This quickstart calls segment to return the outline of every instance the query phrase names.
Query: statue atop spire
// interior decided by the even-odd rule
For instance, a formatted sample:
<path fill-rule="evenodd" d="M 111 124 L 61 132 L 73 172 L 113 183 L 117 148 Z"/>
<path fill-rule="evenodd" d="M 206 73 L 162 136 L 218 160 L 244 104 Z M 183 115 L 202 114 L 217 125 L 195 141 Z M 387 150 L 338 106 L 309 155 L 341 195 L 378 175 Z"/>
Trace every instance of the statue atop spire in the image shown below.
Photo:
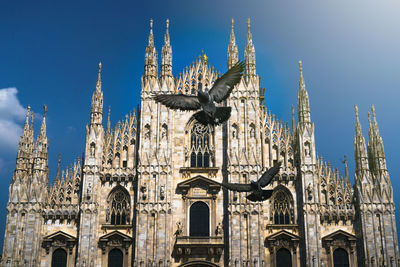
<path fill-rule="evenodd" d="M 228 48 L 228 70 L 238 62 L 238 48 L 236 44 L 236 40 L 234 32 L 234 21 L 233 17 L 231 21 L 231 25 L 230 42 Z"/>
<path fill-rule="evenodd" d="M 101 124 L 102 122 L 103 99 L 102 85 L 101 80 L 101 72 L 102 66 L 101 62 L 99 62 L 98 67 L 98 78 L 96 83 L 96 87 L 95 91 L 92 96 L 91 115 L 91 124 Z"/>
<path fill-rule="evenodd" d="M 303 75 L 302 61 L 299 61 L 299 68 L 300 74 L 299 85 L 299 89 L 301 90 L 305 90 L 305 83 Z"/>
<path fill-rule="evenodd" d="M 300 76 L 299 80 L 298 101 L 298 113 L 299 123 L 309 123 L 311 122 L 310 115 L 310 110 L 308 92 L 306 91 L 304 78 L 303 76 L 303 72 L 302 63 L 303 62 L 299 61 L 299 68 Z"/>
<path fill-rule="evenodd" d="M 47 106 L 45 105 L 43 105 L 44 112 L 43 117 L 43 119 L 40 132 L 40 137 L 44 138 L 46 135 L 46 122 Z"/>
<path fill-rule="evenodd" d="M 150 19 L 150 31 L 148 41 L 148 46 L 154 46 L 154 42 L 153 27 L 153 19 Z"/>
<path fill-rule="evenodd" d="M 144 74 L 145 82 L 152 78 L 156 78 L 158 75 L 158 65 L 157 54 L 156 50 L 154 46 L 153 23 L 153 19 L 150 19 L 150 31 L 148 40 L 148 44 L 146 48 L 145 55 L 145 59 Z"/>
<path fill-rule="evenodd" d="M 247 23 L 248 28 L 247 37 L 247 43 L 245 49 L 245 79 L 248 84 L 252 79 L 256 77 L 256 66 L 255 53 L 255 49 L 253 44 L 251 31 L 250 28 L 250 18 L 248 18 Z"/>
<path fill-rule="evenodd" d="M 107 127 L 106 132 L 107 136 L 109 136 L 111 132 L 111 125 L 110 118 L 111 110 L 111 106 L 109 106 L 108 115 L 107 123 Z"/>
<path fill-rule="evenodd" d="M 166 81 L 168 81 L 168 87 L 172 90 L 173 75 L 172 74 L 172 48 L 170 44 L 169 25 L 169 19 L 167 19 L 166 22 L 166 30 L 164 38 L 164 44 L 162 48 L 161 70 L 161 81 L 162 83 Z"/>

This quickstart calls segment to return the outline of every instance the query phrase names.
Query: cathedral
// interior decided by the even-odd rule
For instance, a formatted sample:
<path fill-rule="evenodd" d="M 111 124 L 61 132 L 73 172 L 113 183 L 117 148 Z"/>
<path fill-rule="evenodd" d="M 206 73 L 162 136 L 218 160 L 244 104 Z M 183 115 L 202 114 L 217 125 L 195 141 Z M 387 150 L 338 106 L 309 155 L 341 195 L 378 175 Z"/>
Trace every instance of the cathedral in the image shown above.
<path fill-rule="evenodd" d="M 124 266 L 151 267 L 227 266 L 238 267 L 279 267 L 400 266 L 392 187 L 386 164 L 384 149 L 373 106 L 368 114 L 369 122 L 368 142 L 364 139 L 356 105 L 354 146 L 355 162 L 354 186 L 350 181 L 346 158 L 344 175 L 316 153 L 314 125 L 301 62 L 300 66 L 297 111 L 297 121 L 292 107 L 292 121 L 288 123 L 281 122 L 264 104 L 264 89 L 260 87 L 260 78 L 257 73 L 255 51 L 249 21 L 244 57 L 245 68 L 243 76 L 223 105 L 232 107 L 231 118 L 221 126 L 204 126 L 193 119 L 192 112 L 175 111 L 155 102 L 153 96 L 158 93 L 183 94 L 196 95 L 199 87 L 210 88 L 219 75 L 217 70 L 208 63 L 205 55 L 197 59 L 177 76 L 173 76 L 172 50 L 167 19 L 160 63 L 154 41 L 152 20 L 145 53 L 144 72 L 141 80 L 140 109 L 129 113 L 112 128 L 110 121 L 110 109 L 104 113 L 100 63 L 97 81 L 91 101 L 90 117 L 86 126 L 86 141 L 83 155 L 65 170 L 60 170 L 60 157 L 54 183 L 49 186 L 48 148 L 49 142 L 46 133 L 46 106 L 39 134 L 34 139 L 33 115 L 28 108 L 22 135 L 19 142 L 15 169 L 9 189 L 8 211 L 0 213 L 7 217 L 3 251 L 0 267 L 31 267 L 120 267 Z M 246 193 L 227 191 L 220 182 L 247 183 L 257 179 L 276 162 L 282 162 L 280 172 L 266 188 L 274 190 L 271 198 L 263 202 L 252 202 L 246 199 Z M 227 51 L 227 70 L 240 60 L 232 20 L 229 45 Z"/>

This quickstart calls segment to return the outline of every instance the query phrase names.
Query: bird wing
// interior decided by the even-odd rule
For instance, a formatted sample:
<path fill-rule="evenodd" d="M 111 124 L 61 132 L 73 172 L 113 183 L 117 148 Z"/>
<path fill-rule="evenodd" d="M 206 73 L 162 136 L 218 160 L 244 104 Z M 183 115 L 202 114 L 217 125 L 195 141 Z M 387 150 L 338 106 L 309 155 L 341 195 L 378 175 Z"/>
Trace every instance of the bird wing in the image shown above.
<path fill-rule="evenodd" d="M 160 94 L 153 97 L 155 101 L 160 103 L 163 104 L 169 108 L 173 109 L 186 110 L 196 110 L 201 108 L 201 105 L 197 97 L 198 96 L 192 96 L 181 94 Z"/>
<path fill-rule="evenodd" d="M 247 199 L 254 202 L 260 201 L 264 201 L 268 199 L 272 196 L 273 190 L 262 190 L 262 194 L 258 196 L 256 194 L 252 193 L 246 196 Z"/>
<path fill-rule="evenodd" d="M 233 89 L 235 85 L 239 83 L 241 78 L 244 67 L 244 63 L 242 62 L 238 62 L 223 75 L 217 79 L 214 83 L 213 87 L 210 89 L 209 93 L 215 102 L 219 103 L 228 98 L 229 95 Z"/>
<path fill-rule="evenodd" d="M 232 183 L 223 183 L 225 182 L 221 183 L 222 186 L 230 190 L 240 192 L 248 192 L 252 191 L 252 188 L 250 184 L 246 184 Z"/>
<path fill-rule="evenodd" d="M 282 162 L 279 162 L 276 164 L 263 174 L 258 181 L 261 187 L 264 187 L 270 183 L 276 174 L 278 174 L 280 169 L 281 163 Z"/>

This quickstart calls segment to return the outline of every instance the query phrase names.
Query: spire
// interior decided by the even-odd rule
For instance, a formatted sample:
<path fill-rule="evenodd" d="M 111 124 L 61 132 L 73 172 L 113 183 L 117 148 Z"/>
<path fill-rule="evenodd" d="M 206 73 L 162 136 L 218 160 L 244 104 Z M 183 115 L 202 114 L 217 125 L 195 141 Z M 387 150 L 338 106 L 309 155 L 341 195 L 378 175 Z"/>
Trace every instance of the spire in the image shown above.
<path fill-rule="evenodd" d="M 46 122 L 47 106 L 45 105 L 43 105 L 44 111 L 44 113 L 41 127 L 39 137 L 44 138 L 46 137 Z"/>
<path fill-rule="evenodd" d="M 99 62 L 98 67 L 98 78 L 96 84 L 96 91 L 100 92 L 101 90 L 102 83 L 101 82 L 101 74 L 102 64 L 103 63 Z"/>
<path fill-rule="evenodd" d="M 172 72 L 172 49 L 170 44 L 169 27 L 169 19 L 167 19 L 166 22 L 166 32 L 164 38 L 164 44 L 162 50 L 161 71 L 161 81 L 164 81 L 168 79 L 172 82 L 172 77 L 173 79 Z"/>
<path fill-rule="evenodd" d="M 31 107 L 29 105 L 27 108 L 26 118 L 23 130 L 23 136 L 25 133 L 26 135 L 29 129 L 29 123 L 30 111 Z"/>
<path fill-rule="evenodd" d="M 146 48 L 145 54 L 145 58 L 144 75 L 145 81 L 147 81 L 152 78 L 156 78 L 158 75 L 158 71 L 157 54 L 156 50 L 154 46 L 153 25 L 153 21 L 151 18 L 150 23 L 150 31 L 148 40 L 148 44 Z"/>
<path fill-rule="evenodd" d="M 108 115 L 107 124 L 107 128 L 106 132 L 108 136 L 109 135 L 111 131 L 110 115 L 111 113 L 111 106 L 109 106 Z"/>
<path fill-rule="evenodd" d="M 296 126 L 295 121 L 294 108 L 293 104 L 291 108 L 292 114 L 292 136 L 294 136 L 295 128 L 295 124 Z"/>
<path fill-rule="evenodd" d="M 232 17 L 231 24 L 230 43 L 228 47 L 228 69 L 229 69 L 238 62 L 238 48 L 236 44 L 236 40 L 234 32 L 234 20 Z"/>
<path fill-rule="evenodd" d="M 42 107 L 44 108 L 43 119 L 40 130 L 39 136 L 37 137 L 34 156 L 34 169 L 35 169 L 47 172 L 48 164 L 48 141 L 46 133 L 46 120 L 47 106 L 45 105 Z M 47 179 L 47 175 L 43 175 L 46 176 Z"/>
<path fill-rule="evenodd" d="M 357 105 L 354 106 L 355 110 L 356 119 L 355 132 L 356 132 L 354 140 L 355 152 L 356 170 L 356 174 L 357 172 L 359 176 L 362 176 L 362 171 L 365 170 L 369 170 L 367 156 L 365 139 L 362 133 L 361 125 L 359 120 L 358 109 Z"/>
<path fill-rule="evenodd" d="M 375 108 L 373 104 L 371 107 L 372 117 L 372 121 L 370 113 L 368 113 L 369 121 L 369 132 L 368 151 L 368 155 L 371 172 L 372 171 L 376 172 L 386 170 L 386 162 L 384 148 L 383 144 L 383 140 L 379 132 L 379 129 L 375 114 Z"/>
<path fill-rule="evenodd" d="M 102 122 L 103 101 L 103 96 L 101 78 L 101 72 L 102 66 L 101 62 L 99 62 L 98 67 L 98 78 L 96 83 L 96 87 L 95 91 L 92 96 L 91 115 L 90 124 L 101 124 Z"/>
<path fill-rule="evenodd" d="M 33 127 L 31 122 L 30 124 L 30 118 L 32 118 L 31 113 L 31 108 L 29 105 L 27 108 L 26 119 L 24 125 L 22 134 L 19 141 L 17 154 L 16 171 L 29 171 L 31 168 L 31 162 L 30 160 L 33 156 L 34 143 L 33 142 Z M 16 175 L 17 179 L 20 175 Z"/>
<path fill-rule="evenodd" d="M 348 170 L 347 157 L 345 153 L 344 157 L 345 171 L 345 177 L 347 182 L 347 179 L 349 179 L 349 172 Z"/>
<path fill-rule="evenodd" d="M 252 79 L 256 77 L 256 66 L 255 53 L 255 49 L 253 44 L 252 35 L 250 29 L 250 18 L 248 18 L 247 23 L 248 28 L 247 37 L 247 43 L 245 49 L 245 74 L 244 72 L 245 79 L 247 83 Z"/>
<path fill-rule="evenodd" d="M 60 168 L 61 156 L 59 152 L 58 157 L 57 171 L 56 173 L 55 182 L 56 180 L 59 181 L 60 179 Z"/>
<path fill-rule="evenodd" d="M 148 39 L 148 46 L 154 46 L 154 42 L 153 29 L 153 21 L 154 20 L 150 19 L 150 31 Z"/>
<path fill-rule="evenodd" d="M 311 123 L 310 114 L 309 98 L 305 87 L 305 83 L 303 75 L 302 63 L 303 62 L 299 61 L 299 66 L 300 76 L 299 80 L 298 101 L 298 117 L 299 123 L 303 124 L 306 123 Z"/>

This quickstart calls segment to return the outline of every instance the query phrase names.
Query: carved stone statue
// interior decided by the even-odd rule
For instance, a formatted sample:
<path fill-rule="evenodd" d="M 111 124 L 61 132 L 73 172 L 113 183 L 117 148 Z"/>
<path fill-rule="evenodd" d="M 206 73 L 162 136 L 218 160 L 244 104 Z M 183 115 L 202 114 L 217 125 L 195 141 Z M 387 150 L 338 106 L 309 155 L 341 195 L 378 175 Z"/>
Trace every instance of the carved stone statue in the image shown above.
<path fill-rule="evenodd" d="M 182 225 L 180 221 L 179 221 L 175 224 L 177 225 L 177 229 L 175 233 L 176 236 L 181 236 L 183 232 L 183 230 Z"/>
<path fill-rule="evenodd" d="M 219 222 L 216 228 L 215 233 L 218 237 L 219 236 L 222 235 L 223 227 L 221 222 Z"/>
<path fill-rule="evenodd" d="M 313 196 L 313 187 L 312 183 L 309 183 L 306 190 L 307 192 L 307 196 L 309 200 L 311 200 Z"/>

